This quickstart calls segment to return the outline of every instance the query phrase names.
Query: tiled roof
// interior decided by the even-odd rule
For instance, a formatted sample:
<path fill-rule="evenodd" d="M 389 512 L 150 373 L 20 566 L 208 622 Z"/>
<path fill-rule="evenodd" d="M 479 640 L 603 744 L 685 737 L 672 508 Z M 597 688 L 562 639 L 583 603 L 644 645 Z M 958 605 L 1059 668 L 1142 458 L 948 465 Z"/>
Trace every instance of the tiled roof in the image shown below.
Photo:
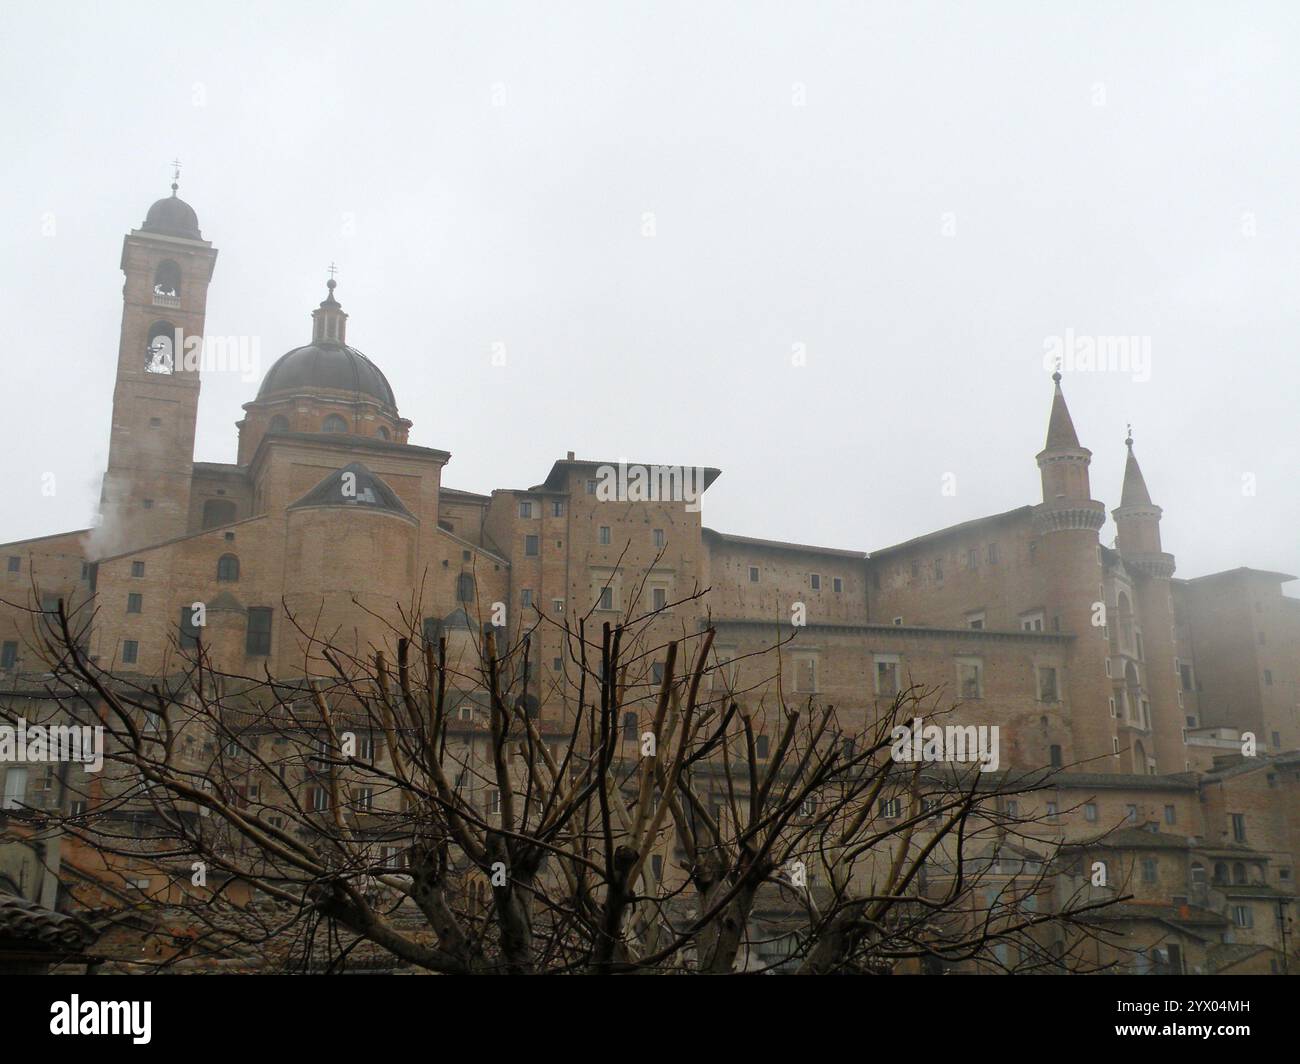
<path fill-rule="evenodd" d="M 54 951 L 80 951 L 96 937 L 92 929 L 75 917 L 53 911 L 13 894 L 0 893 L 0 942 L 20 943 L 24 945 L 38 944 Z"/>

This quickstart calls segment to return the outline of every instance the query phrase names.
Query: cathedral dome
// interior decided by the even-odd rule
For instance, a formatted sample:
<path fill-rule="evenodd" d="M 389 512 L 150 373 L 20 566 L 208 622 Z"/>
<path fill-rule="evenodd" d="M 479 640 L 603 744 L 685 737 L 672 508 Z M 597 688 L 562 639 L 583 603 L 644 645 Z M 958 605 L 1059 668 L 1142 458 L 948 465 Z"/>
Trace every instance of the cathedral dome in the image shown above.
<path fill-rule="evenodd" d="M 150 207 L 142 227 L 142 231 L 197 240 L 202 240 L 196 212 L 190 205 L 176 196 L 174 184 L 172 196 L 157 201 Z"/>
<path fill-rule="evenodd" d="M 277 395 L 321 391 L 371 397 L 395 413 L 396 403 L 393 391 L 382 371 L 361 352 L 346 344 L 346 315 L 334 296 L 336 284 L 332 279 L 327 283 L 328 295 L 313 314 L 313 339 L 309 344 L 290 350 L 271 366 L 259 389 L 257 398 L 261 400 Z"/>
<path fill-rule="evenodd" d="M 353 393 L 368 396 L 395 410 L 396 404 L 392 389 L 382 371 L 361 352 L 341 342 L 321 340 L 290 350 L 273 364 L 264 378 L 257 395 L 259 400 L 281 393 L 300 393 L 318 390 Z"/>

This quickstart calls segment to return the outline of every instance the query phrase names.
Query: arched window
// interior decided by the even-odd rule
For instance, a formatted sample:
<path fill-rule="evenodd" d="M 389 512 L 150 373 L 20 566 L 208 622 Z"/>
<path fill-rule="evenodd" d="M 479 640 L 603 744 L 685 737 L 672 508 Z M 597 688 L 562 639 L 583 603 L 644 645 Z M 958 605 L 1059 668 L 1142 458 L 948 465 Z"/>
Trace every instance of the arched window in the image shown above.
<path fill-rule="evenodd" d="M 1240 862 L 1233 863 L 1233 881 L 1234 885 L 1246 885 L 1247 879 L 1245 865 Z"/>
<path fill-rule="evenodd" d="M 158 264 L 155 273 L 153 290 L 155 296 L 169 297 L 178 300 L 181 294 L 181 272 L 179 267 L 173 260 L 164 260 Z"/>
<path fill-rule="evenodd" d="M 461 573 L 458 578 L 457 595 L 458 601 L 464 603 L 473 602 L 475 598 L 475 584 L 474 577 L 468 573 Z"/>
<path fill-rule="evenodd" d="M 1117 610 L 1119 622 L 1119 648 L 1121 652 L 1130 652 L 1134 647 L 1133 611 L 1130 599 L 1125 592 L 1121 591 L 1118 596 L 1117 603 Z"/>
<path fill-rule="evenodd" d="M 175 328 L 170 322 L 158 321 L 151 326 L 147 335 L 144 363 L 145 371 L 151 373 L 170 374 L 175 371 L 175 355 L 174 346 Z"/>
<path fill-rule="evenodd" d="M 282 432 L 287 432 L 291 429 L 288 419 L 282 415 L 275 415 L 271 420 L 268 431 L 277 433 Z"/>
<path fill-rule="evenodd" d="M 345 433 L 349 430 L 346 420 L 341 416 L 337 414 L 330 414 L 324 420 L 322 424 L 322 431 L 328 433 Z"/>
<path fill-rule="evenodd" d="M 225 554 L 219 558 L 217 566 L 217 581 L 234 582 L 239 580 L 240 568 L 238 558 L 232 554 Z"/>
<path fill-rule="evenodd" d="M 1226 863 L 1222 862 L 1216 862 L 1214 866 L 1214 874 L 1213 879 L 1216 884 L 1224 884 L 1228 883 L 1228 871 Z"/>
<path fill-rule="evenodd" d="M 1193 862 L 1190 868 L 1190 879 L 1193 886 L 1205 884 L 1205 866 L 1199 862 Z"/>
<path fill-rule="evenodd" d="M 235 522 L 236 514 L 236 507 L 233 501 L 226 499 L 209 499 L 204 502 L 202 520 L 204 530 Z"/>
<path fill-rule="evenodd" d="M 390 434 L 388 429 L 381 425 L 376 429 L 376 435 L 378 438 L 386 441 L 390 439 Z"/>

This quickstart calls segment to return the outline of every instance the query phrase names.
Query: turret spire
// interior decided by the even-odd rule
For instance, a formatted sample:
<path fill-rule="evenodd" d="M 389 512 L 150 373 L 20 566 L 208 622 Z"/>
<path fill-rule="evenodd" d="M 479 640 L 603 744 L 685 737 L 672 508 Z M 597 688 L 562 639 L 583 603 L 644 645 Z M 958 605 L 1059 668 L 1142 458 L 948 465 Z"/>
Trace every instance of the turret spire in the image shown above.
<path fill-rule="evenodd" d="M 1049 450 L 1072 449 L 1079 449 L 1080 445 L 1061 387 L 1062 377 L 1059 368 L 1053 373 L 1054 391 L 1045 449 Z"/>
<path fill-rule="evenodd" d="M 1132 426 L 1129 425 L 1126 441 L 1127 455 L 1121 499 L 1121 508 L 1138 506 L 1151 507 L 1152 502 L 1133 448 Z"/>

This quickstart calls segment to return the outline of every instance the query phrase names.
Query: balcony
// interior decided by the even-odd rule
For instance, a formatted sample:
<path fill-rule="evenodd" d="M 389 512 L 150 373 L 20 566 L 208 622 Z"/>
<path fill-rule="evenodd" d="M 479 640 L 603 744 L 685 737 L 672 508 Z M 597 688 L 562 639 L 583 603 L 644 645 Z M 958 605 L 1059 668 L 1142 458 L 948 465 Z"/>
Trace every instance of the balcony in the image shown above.
<path fill-rule="evenodd" d="M 152 300 L 154 306 L 173 308 L 179 308 L 181 304 L 179 296 L 165 294 L 155 291 Z"/>

